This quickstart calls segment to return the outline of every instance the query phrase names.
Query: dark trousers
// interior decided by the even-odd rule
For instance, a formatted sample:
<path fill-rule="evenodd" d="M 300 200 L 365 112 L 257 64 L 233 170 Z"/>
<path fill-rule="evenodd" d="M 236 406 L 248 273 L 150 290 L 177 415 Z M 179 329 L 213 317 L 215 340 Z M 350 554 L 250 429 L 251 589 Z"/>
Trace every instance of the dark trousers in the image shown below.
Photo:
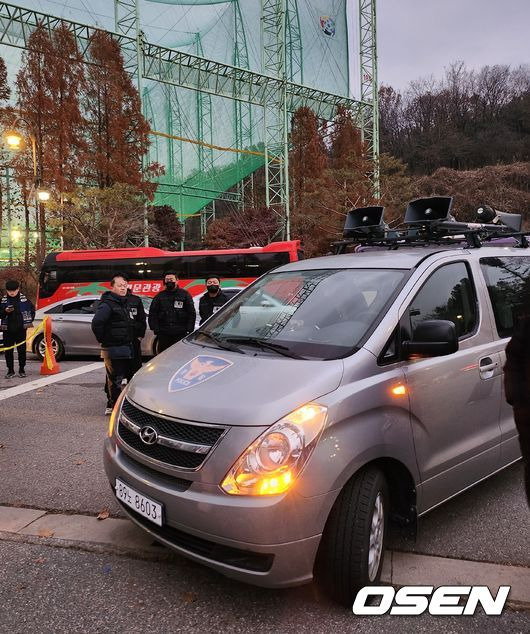
<path fill-rule="evenodd" d="M 134 373 L 134 359 L 111 359 L 107 358 L 104 360 L 106 373 L 106 386 L 107 402 L 109 407 L 113 407 L 117 400 L 121 392 L 123 379 L 129 379 Z"/>
<path fill-rule="evenodd" d="M 157 354 L 165 350 L 179 341 L 185 336 L 185 333 L 182 333 L 178 335 L 165 335 L 159 334 L 157 337 Z"/>
<path fill-rule="evenodd" d="M 141 354 L 140 343 L 139 341 L 134 344 L 134 357 L 131 359 L 105 359 L 106 379 L 104 390 L 107 396 L 107 405 L 112 408 L 121 391 L 122 382 L 124 378 L 129 382 L 137 371 L 142 367 L 142 359 Z"/>
<path fill-rule="evenodd" d="M 528 505 L 530 506 L 530 405 L 526 406 L 518 407 L 514 407 L 514 417 L 517 429 L 519 433 L 519 440 L 523 459 L 524 471 L 525 488 Z"/>
<path fill-rule="evenodd" d="M 25 342 L 26 338 L 26 330 L 23 330 L 15 332 L 4 332 L 3 343 L 4 347 L 9 347 L 19 343 L 22 343 L 16 349 L 18 353 L 19 371 L 24 370 L 26 363 L 26 346 Z M 14 371 L 14 349 L 5 351 L 5 358 L 8 371 Z"/>

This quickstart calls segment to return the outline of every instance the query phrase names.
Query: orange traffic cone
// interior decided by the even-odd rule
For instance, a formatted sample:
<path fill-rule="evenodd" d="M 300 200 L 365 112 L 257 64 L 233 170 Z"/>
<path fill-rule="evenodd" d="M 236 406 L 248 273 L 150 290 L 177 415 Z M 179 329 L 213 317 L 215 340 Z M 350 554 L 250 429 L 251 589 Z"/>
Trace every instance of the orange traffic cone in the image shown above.
<path fill-rule="evenodd" d="M 59 365 L 56 361 L 53 351 L 52 344 L 52 336 L 51 321 L 49 316 L 45 316 L 43 321 L 45 344 L 45 353 L 40 372 L 41 375 L 51 375 L 59 373 L 60 369 Z"/>

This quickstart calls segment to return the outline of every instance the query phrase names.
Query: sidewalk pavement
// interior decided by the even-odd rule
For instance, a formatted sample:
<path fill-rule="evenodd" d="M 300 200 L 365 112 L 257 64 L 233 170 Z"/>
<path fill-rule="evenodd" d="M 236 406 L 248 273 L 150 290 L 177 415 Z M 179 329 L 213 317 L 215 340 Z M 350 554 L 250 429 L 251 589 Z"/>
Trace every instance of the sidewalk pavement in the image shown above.
<path fill-rule="evenodd" d="M 149 535 L 127 519 L 107 518 L 99 521 L 95 516 L 49 513 L 42 510 L 4 506 L 0 506 L 0 539 L 16 538 L 31 541 L 38 539 L 50 546 L 65 546 L 89 550 L 96 545 L 112 551 L 137 557 L 159 556 L 165 552 Z M 393 551 L 387 552 L 381 581 L 397 586 L 412 585 L 486 585 L 495 595 L 500 585 L 511 585 L 508 604 L 518 608 L 530 609 L 530 568 Z"/>

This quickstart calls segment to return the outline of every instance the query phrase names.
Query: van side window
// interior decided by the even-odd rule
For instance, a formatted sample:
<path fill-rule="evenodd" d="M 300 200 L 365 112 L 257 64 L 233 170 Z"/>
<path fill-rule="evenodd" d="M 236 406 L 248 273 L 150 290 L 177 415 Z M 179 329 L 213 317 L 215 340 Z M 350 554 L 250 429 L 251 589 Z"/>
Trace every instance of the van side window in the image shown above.
<path fill-rule="evenodd" d="M 526 307 L 530 306 L 530 257 L 507 256 L 509 257 L 497 257 L 481 258 L 480 263 L 486 282 L 489 295 L 492 304 L 498 335 L 503 338 L 512 336 L 515 323 Z"/>
<path fill-rule="evenodd" d="M 434 272 L 423 286 L 411 303 L 408 310 L 410 321 L 411 333 L 421 321 L 436 319 L 452 321 L 456 327 L 457 337 L 461 338 L 471 335 L 475 330 L 477 323 L 477 303 L 473 284 L 469 270 L 464 262 L 457 262 L 440 267 Z"/>

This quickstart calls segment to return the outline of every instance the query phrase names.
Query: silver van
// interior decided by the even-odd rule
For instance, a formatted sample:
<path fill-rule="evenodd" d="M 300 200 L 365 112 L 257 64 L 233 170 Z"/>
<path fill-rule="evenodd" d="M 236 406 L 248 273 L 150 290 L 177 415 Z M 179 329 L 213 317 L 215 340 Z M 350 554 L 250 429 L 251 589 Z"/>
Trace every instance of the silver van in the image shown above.
<path fill-rule="evenodd" d="M 430 218 L 412 232 L 390 236 L 380 222 L 364 234 L 367 250 L 290 263 L 266 274 L 234 298 L 191 335 L 149 362 L 124 391 L 112 415 L 104 450 L 106 472 L 120 504 L 131 519 L 169 547 L 232 578 L 262 586 L 278 588 L 305 583 L 315 576 L 335 599 L 350 606 L 358 588 L 380 580 L 389 520 L 413 528 L 418 517 L 521 458 L 511 409 L 504 402 L 502 378 L 504 350 L 525 294 L 530 295 L 530 249 L 521 233 L 501 245 L 489 241 L 488 225 L 473 225 L 464 232 L 460 222 L 446 239 Z M 427 217 L 435 202 L 420 203 Z M 372 222 L 362 210 L 356 223 Z M 448 213 L 438 212 L 437 220 L 450 218 Z M 362 242 L 360 233 L 352 232 L 353 241 Z"/>

